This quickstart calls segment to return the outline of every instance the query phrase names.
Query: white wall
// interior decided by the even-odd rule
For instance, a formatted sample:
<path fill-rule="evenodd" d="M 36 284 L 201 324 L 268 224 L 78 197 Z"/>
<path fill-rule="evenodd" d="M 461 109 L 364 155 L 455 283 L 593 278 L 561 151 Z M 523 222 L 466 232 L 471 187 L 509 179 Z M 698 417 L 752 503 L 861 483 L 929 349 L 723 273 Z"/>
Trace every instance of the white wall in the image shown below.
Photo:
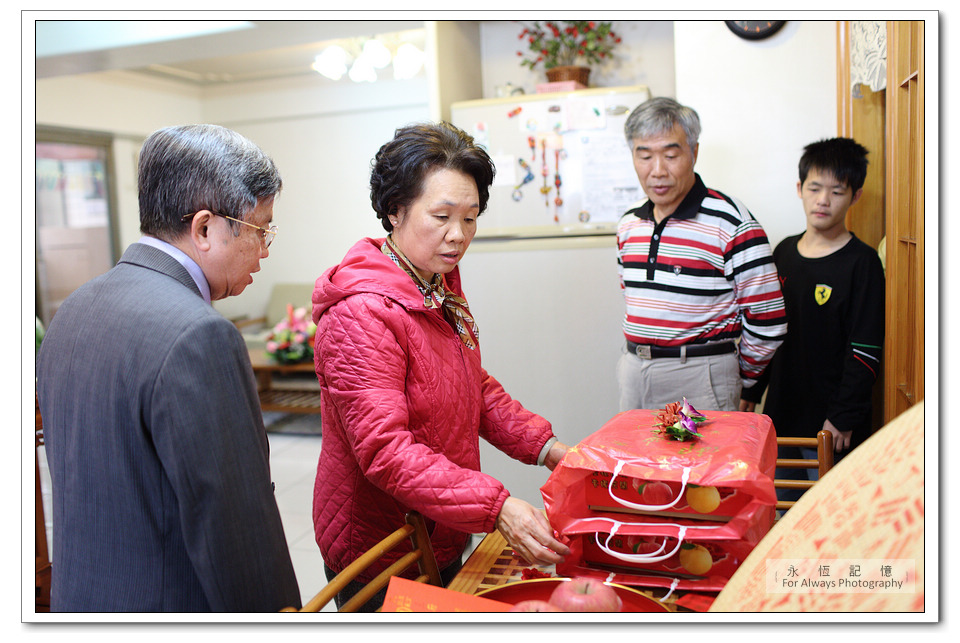
<path fill-rule="evenodd" d="M 407 81 L 382 81 L 374 84 L 330 83 L 317 81 L 274 82 L 245 85 L 241 90 L 227 89 L 206 96 L 204 103 L 204 119 L 232 128 L 259 144 L 274 160 L 283 175 L 284 187 L 274 209 L 279 233 L 252 284 L 241 295 L 217 302 L 216 308 L 229 317 L 264 310 L 273 283 L 288 282 L 313 283 L 325 269 L 337 263 L 360 237 L 386 234 L 371 207 L 369 197 L 369 164 L 382 144 L 391 139 L 397 127 L 429 118 L 426 83 L 423 78 Z"/>
<path fill-rule="evenodd" d="M 157 80 L 149 81 L 125 72 L 118 71 L 41 79 L 35 82 L 37 124 L 52 125 L 113 133 L 117 135 L 141 137 L 160 127 L 187 122 L 198 122 L 202 112 L 201 91 L 179 83 Z"/>
<path fill-rule="evenodd" d="M 284 282 L 312 283 L 324 269 L 336 263 L 360 237 L 385 234 L 369 205 L 369 161 L 399 126 L 429 118 L 425 80 L 389 81 L 374 84 L 332 83 L 319 78 L 253 83 L 223 89 L 185 90 L 179 84 L 143 80 L 120 72 L 37 80 L 37 124 L 110 132 L 118 137 L 113 147 L 117 171 L 119 236 L 121 251 L 140 237 L 136 188 L 136 161 L 142 139 L 160 126 L 208 121 L 235 129 L 262 147 L 276 162 L 285 184 L 275 207 L 275 222 L 281 230 L 253 283 L 240 295 L 214 304 L 226 317 L 263 314 L 273 283 Z"/>
<path fill-rule="evenodd" d="M 130 74 L 114 72 L 37 80 L 37 123 L 111 132 L 119 136 L 114 150 L 119 174 L 120 249 L 138 238 L 134 166 L 138 142 L 155 128 L 176 123 L 210 121 L 234 127 L 274 154 L 286 182 L 276 210 L 281 233 L 269 258 L 247 293 L 217 305 L 228 316 L 263 309 L 273 282 L 311 280 L 307 275 L 341 257 L 352 238 L 381 232 L 368 207 L 365 182 L 370 158 L 397 126 L 429 117 L 425 87 L 421 81 L 363 86 L 306 81 L 246 84 L 234 89 L 203 91 L 164 81 L 132 81 Z M 836 133 L 835 23 L 831 21 L 791 22 L 770 40 L 754 44 L 734 37 L 720 21 L 614 21 L 614 28 L 625 39 L 613 62 L 594 70 L 592 84 L 604 86 L 647 84 L 655 95 L 674 95 L 699 110 L 704 128 L 697 170 L 708 184 L 742 199 L 764 226 L 773 243 L 801 229 L 803 221 L 795 193 L 796 162 L 804 143 Z M 483 96 L 494 96 L 494 87 L 509 81 L 532 93 L 543 75 L 518 65 L 520 24 L 513 21 L 481 22 Z"/>
<path fill-rule="evenodd" d="M 429 116 L 426 93 L 414 86 L 367 86 L 272 83 L 202 94 L 122 82 L 116 74 L 37 81 L 37 123 L 114 132 L 122 136 L 117 162 L 130 170 L 120 177 L 122 238 L 129 242 L 138 227 L 132 169 L 136 141 L 161 125 L 206 120 L 233 127 L 261 145 L 278 163 L 286 185 L 275 211 L 280 234 L 249 291 L 218 305 L 226 315 L 263 310 L 272 282 L 312 282 L 323 269 L 336 262 L 359 237 L 383 233 L 369 206 L 367 182 L 370 158 L 397 127 Z M 704 128 L 697 168 L 707 184 L 741 198 L 763 224 L 773 242 L 802 228 L 803 222 L 795 191 L 796 165 L 803 144 L 836 133 L 835 22 L 791 22 L 771 40 L 755 44 L 739 40 L 720 22 L 681 21 L 669 31 L 667 23 L 620 24 L 631 64 L 608 76 L 611 85 L 647 84 L 656 95 L 674 95 L 700 112 Z M 615 256 L 611 248 L 529 248 L 490 253 L 476 245 L 463 262 L 464 280 L 480 326 L 485 363 L 514 396 L 555 423 L 561 438 L 571 442 L 596 429 L 615 412 L 616 385 L 613 367 L 619 341 Z M 540 80 L 517 64 L 517 25 L 486 22 L 481 25 L 484 95 L 492 95 L 492 87 L 508 81 L 531 89 Z M 490 474 L 501 477 L 514 494 L 537 503 L 546 471 L 494 459 L 487 459 Z"/>
<path fill-rule="evenodd" d="M 157 81 L 145 82 L 123 72 L 108 72 L 37 80 L 35 84 L 36 100 L 36 124 L 105 132 L 115 135 L 113 153 L 116 170 L 118 231 L 120 252 L 140 237 L 136 181 L 136 162 L 142 140 L 151 132 L 164 126 L 201 121 L 202 103 L 199 91 L 176 83 Z M 25 224 L 28 215 L 24 212 Z"/>
<path fill-rule="evenodd" d="M 615 239 L 611 236 L 596 238 L 494 242 L 475 240 L 461 264 L 465 291 L 478 324 L 484 367 L 524 406 L 550 420 L 558 438 L 572 446 L 595 431 L 619 411 L 615 367 L 624 342 L 619 323 L 624 310 L 617 272 Z M 544 468 L 521 465 L 481 441 L 481 468 L 499 479 L 513 494 L 539 506 L 542 502 L 538 491 L 550 473 Z"/>
<path fill-rule="evenodd" d="M 611 238 L 609 247 L 559 247 L 555 244 L 502 244 L 500 253 L 490 252 L 477 240 L 463 263 L 465 289 L 479 324 L 485 366 L 516 399 L 551 421 L 559 438 L 573 445 L 618 413 L 615 367 L 623 341 L 619 323 L 624 310 L 616 272 L 615 242 Z M 752 44 L 735 37 L 721 22 L 683 22 L 675 24 L 676 98 L 696 108 L 704 124 L 697 169 L 707 184 L 741 198 L 763 224 L 773 244 L 787 234 L 803 230 L 803 217 L 795 192 L 796 166 L 802 146 L 819 137 L 836 135 L 835 22 L 790 23 L 773 40 Z M 482 444 L 483 467 L 506 484 L 512 493 L 534 503 L 541 503 L 539 488 L 547 478 L 546 470 L 519 465 Z"/>
<path fill-rule="evenodd" d="M 699 111 L 702 127 L 697 170 L 707 185 L 741 199 L 764 228 L 773 246 L 786 236 L 804 231 L 805 221 L 796 189 L 798 162 L 804 145 L 816 140 L 837 135 L 836 42 L 836 21 L 790 21 L 770 39 L 756 42 L 736 38 L 721 21 L 680 21 L 675 24 L 677 99 Z"/>

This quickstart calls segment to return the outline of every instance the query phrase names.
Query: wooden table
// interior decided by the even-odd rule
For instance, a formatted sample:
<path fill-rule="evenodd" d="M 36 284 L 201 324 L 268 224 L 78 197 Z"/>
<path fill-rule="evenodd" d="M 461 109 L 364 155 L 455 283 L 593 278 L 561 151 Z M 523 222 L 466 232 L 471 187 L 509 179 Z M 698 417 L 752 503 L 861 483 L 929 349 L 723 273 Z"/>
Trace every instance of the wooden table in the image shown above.
<path fill-rule="evenodd" d="M 269 358 L 263 349 L 250 350 L 250 360 L 256 377 L 262 411 L 270 411 L 293 413 L 320 414 L 320 387 L 315 375 L 314 365 L 312 361 L 295 364 L 281 364 Z M 281 376 L 275 380 L 274 375 Z"/>
<path fill-rule="evenodd" d="M 446 588 L 469 594 L 475 594 L 483 590 L 522 580 L 522 571 L 532 567 L 550 575 L 556 575 L 554 566 L 532 566 L 517 555 L 497 530 L 486 536 L 468 558 L 462 568 Z M 659 600 L 665 595 L 664 591 L 655 592 L 638 588 L 633 588 L 650 597 Z M 675 601 L 675 593 L 663 602 L 670 611 L 678 611 Z"/>

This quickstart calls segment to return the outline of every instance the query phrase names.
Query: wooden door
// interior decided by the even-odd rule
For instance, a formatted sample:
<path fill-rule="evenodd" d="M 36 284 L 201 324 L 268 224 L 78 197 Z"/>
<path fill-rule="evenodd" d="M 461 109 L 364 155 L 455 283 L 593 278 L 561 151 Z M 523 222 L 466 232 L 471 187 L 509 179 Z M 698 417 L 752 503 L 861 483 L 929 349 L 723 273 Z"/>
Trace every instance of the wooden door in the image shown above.
<path fill-rule="evenodd" d="M 862 196 L 848 211 L 846 222 L 848 229 L 871 247 L 879 249 L 886 234 L 886 116 L 887 88 L 874 90 L 867 86 L 853 87 L 851 52 L 852 43 L 851 21 L 837 21 L 837 43 L 838 65 L 837 84 L 838 106 L 838 136 L 852 138 L 867 148 L 869 165 Z M 884 364 L 881 369 L 873 389 L 871 430 L 876 431 L 885 424 L 884 403 Z"/>
<path fill-rule="evenodd" d="M 887 251 L 886 337 L 884 359 L 884 421 L 888 422 L 924 397 L 924 23 L 920 21 L 892 21 L 888 23 L 887 70 L 887 205 L 886 209 Z"/>

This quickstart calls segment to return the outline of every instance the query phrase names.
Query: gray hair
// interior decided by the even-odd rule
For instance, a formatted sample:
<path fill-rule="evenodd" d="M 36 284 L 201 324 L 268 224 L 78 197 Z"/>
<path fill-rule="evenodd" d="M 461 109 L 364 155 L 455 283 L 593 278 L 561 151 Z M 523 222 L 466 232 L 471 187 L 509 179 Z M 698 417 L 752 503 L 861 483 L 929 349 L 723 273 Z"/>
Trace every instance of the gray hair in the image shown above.
<path fill-rule="evenodd" d="M 633 110 L 625 122 L 624 131 L 628 144 L 632 144 L 633 140 L 637 138 L 646 138 L 670 132 L 678 123 L 684 131 L 688 145 L 692 151 L 698 142 L 701 129 L 699 117 L 696 111 L 689 107 L 682 105 L 673 99 L 665 97 L 656 97 L 646 101 Z"/>
<path fill-rule="evenodd" d="M 234 131 L 215 125 L 198 124 L 163 128 L 148 136 L 140 152 L 138 180 L 141 232 L 167 240 L 178 238 L 190 226 L 183 216 L 205 210 L 241 219 L 261 201 L 276 195 L 282 187 L 281 177 L 272 159 L 253 143 Z M 240 224 L 228 221 L 236 230 Z"/>

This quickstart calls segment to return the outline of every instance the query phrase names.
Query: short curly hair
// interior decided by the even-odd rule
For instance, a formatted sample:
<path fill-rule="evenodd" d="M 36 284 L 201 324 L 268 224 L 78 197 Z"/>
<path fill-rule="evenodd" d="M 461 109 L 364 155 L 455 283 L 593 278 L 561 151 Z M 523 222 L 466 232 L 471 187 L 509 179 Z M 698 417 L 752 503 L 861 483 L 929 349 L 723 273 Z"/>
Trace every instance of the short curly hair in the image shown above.
<path fill-rule="evenodd" d="M 370 182 L 370 195 L 372 206 L 387 233 L 394 231 L 389 216 L 408 206 L 422 194 L 425 178 L 436 169 L 448 169 L 462 172 L 475 179 L 479 197 L 480 213 L 484 212 L 489 199 L 489 190 L 495 175 L 495 165 L 485 150 L 474 142 L 473 138 L 460 129 L 446 122 L 416 124 L 397 129 L 393 139 L 381 147 L 373 161 Z"/>

